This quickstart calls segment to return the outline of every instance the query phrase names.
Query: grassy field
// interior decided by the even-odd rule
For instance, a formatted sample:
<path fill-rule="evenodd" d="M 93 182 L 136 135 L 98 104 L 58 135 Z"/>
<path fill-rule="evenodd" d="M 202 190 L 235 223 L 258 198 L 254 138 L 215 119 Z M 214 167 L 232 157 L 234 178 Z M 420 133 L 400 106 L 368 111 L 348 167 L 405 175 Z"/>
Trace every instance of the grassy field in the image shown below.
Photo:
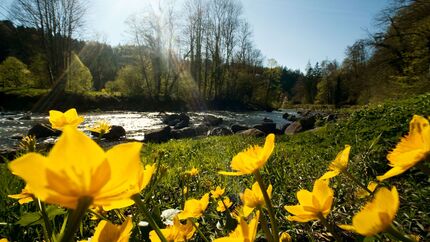
<path fill-rule="evenodd" d="M 272 199 L 281 231 L 288 231 L 295 240 L 306 240 L 323 241 L 332 239 L 319 222 L 298 223 L 290 222 L 284 218 L 288 213 L 283 209 L 283 205 L 293 205 L 297 203 L 296 192 L 302 188 L 311 190 L 313 182 L 326 171 L 328 165 L 347 143 L 352 146 L 348 170 L 364 184 L 376 180 L 375 176 L 384 174 L 389 168 L 386 155 L 408 131 L 408 124 L 414 114 L 430 116 L 430 93 L 400 101 L 394 101 L 379 105 L 367 106 L 351 112 L 347 118 L 326 125 L 317 129 L 292 136 L 277 136 L 274 152 L 262 172 L 263 179 L 274 186 Z M 185 198 L 182 192 L 184 186 L 188 187 L 187 197 L 199 197 L 218 186 L 226 187 L 226 191 L 237 205 L 240 201 L 239 194 L 252 185 L 252 176 L 228 177 L 216 174 L 221 170 L 228 170 L 231 158 L 240 151 L 254 144 L 263 145 L 264 139 L 234 135 L 232 136 L 169 141 L 163 144 L 145 144 L 142 154 L 143 163 L 159 162 L 162 166 L 160 179 L 145 190 L 153 213 L 157 216 L 161 210 L 169 208 L 182 208 Z M 400 195 L 400 207 L 395 220 L 404 232 L 421 236 L 424 241 L 430 239 L 430 178 L 415 167 L 403 174 L 384 181 L 383 186 L 396 186 Z M 6 164 L 0 164 L 1 175 L 0 184 L 0 237 L 6 237 L 14 241 L 34 240 L 34 236 L 41 236 L 40 225 L 21 227 L 17 222 L 27 211 L 37 211 L 34 204 L 20 205 L 14 200 L 7 198 L 8 194 L 19 193 L 24 184 L 7 171 Z M 329 219 L 339 224 L 350 224 L 352 215 L 357 212 L 366 200 L 355 197 L 358 187 L 347 178 L 340 175 L 333 179 L 330 185 L 335 191 L 335 199 Z M 216 203 L 212 201 L 203 220 L 199 221 L 202 231 L 210 238 L 225 236 L 225 230 L 216 229 L 216 222 L 226 220 L 223 214 L 215 212 Z M 86 219 L 84 225 L 78 235 L 82 238 L 90 237 L 97 222 Z M 139 241 L 145 238 L 148 232 L 148 227 L 139 227 L 133 230 L 132 241 Z M 361 236 L 339 230 L 346 240 L 363 240 Z M 189 177 L 183 173 L 193 167 L 199 168 L 199 176 Z M 62 216 L 57 216 L 54 220 L 58 228 L 61 224 Z M 133 208 L 122 211 L 126 214 L 135 214 Z M 114 220 L 119 218 L 114 214 L 107 214 Z M 385 236 L 379 236 L 371 239 L 384 240 Z"/>

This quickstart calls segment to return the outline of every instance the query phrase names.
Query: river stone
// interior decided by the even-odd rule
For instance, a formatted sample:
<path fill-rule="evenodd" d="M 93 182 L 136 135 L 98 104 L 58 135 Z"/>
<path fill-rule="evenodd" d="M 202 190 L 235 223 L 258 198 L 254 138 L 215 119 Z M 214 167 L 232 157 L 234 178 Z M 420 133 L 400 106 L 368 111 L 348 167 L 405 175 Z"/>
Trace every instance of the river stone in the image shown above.
<path fill-rule="evenodd" d="M 249 128 L 251 129 L 243 130 L 236 133 L 242 135 L 247 136 L 260 137 L 264 137 L 266 134 L 263 132 L 259 130 L 254 128 Z"/>
<path fill-rule="evenodd" d="M 233 124 L 231 127 L 231 131 L 232 129 L 233 133 L 235 133 L 245 130 L 249 129 L 249 127 L 240 125 L 238 124 Z"/>
<path fill-rule="evenodd" d="M 167 126 L 160 128 L 149 131 L 145 133 L 144 137 L 144 141 L 147 142 L 159 143 L 167 141 L 171 138 L 171 130 L 170 126 Z"/>
<path fill-rule="evenodd" d="M 266 122 L 273 123 L 273 120 L 266 117 L 263 119 L 263 122 Z"/>
<path fill-rule="evenodd" d="M 111 126 L 111 130 L 107 133 L 103 135 L 103 139 L 104 138 L 108 140 L 118 140 L 123 137 L 125 137 L 126 133 L 125 129 L 121 126 L 113 125 Z"/>
<path fill-rule="evenodd" d="M 208 136 L 221 136 L 230 135 L 234 133 L 228 128 L 224 127 L 217 127 L 215 128 L 211 129 L 213 130 L 208 131 Z"/>
<path fill-rule="evenodd" d="M 316 118 L 317 114 L 315 113 L 309 112 L 299 120 L 300 123 L 302 127 L 302 131 L 303 131 L 307 130 L 312 129 L 315 127 Z"/>
<path fill-rule="evenodd" d="M 185 119 L 183 120 L 181 120 L 178 124 L 177 122 L 174 126 L 174 129 L 181 129 L 189 126 L 189 119 Z"/>
<path fill-rule="evenodd" d="M 298 121 L 296 121 L 287 126 L 284 132 L 284 134 L 289 135 L 291 135 L 299 132 L 302 131 L 302 127 L 300 122 Z"/>
<path fill-rule="evenodd" d="M 203 118 L 204 123 L 209 126 L 216 126 L 220 125 L 223 121 L 223 119 L 218 117 L 216 117 L 212 115 L 205 115 Z"/>
<path fill-rule="evenodd" d="M 181 126 L 185 127 L 188 126 L 190 118 L 189 116 L 184 113 L 179 113 L 181 114 L 175 114 L 167 115 L 162 118 L 162 122 L 170 126 L 175 126 L 180 123 L 182 122 Z"/>
<path fill-rule="evenodd" d="M 61 133 L 61 131 L 52 129 L 52 128 L 45 124 L 40 123 L 35 125 L 28 131 L 27 135 L 31 135 L 36 137 L 37 138 L 42 138 L 54 136 L 59 136 Z"/>
<path fill-rule="evenodd" d="M 276 127 L 276 123 L 270 122 L 264 122 L 264 123 L 257 125 L 256 124 L 253 128 L 257 129 L 265 133 L 266 134 L 275 133 L 277 132 Z"/>

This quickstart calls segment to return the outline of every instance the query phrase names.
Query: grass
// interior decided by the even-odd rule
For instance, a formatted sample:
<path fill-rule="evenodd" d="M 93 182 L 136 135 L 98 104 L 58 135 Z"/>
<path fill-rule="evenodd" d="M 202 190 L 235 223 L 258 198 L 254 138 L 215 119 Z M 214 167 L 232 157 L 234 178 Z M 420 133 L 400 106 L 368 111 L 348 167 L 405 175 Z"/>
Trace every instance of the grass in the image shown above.
<path fill-rule="evenodd" d="M 283 209 L 283 205 L 293 205 L 297 203 L 296 192 L 302 188 L 310 190 L 315 179 L 319 178 L 327 169 L 328 165 L 347 143 L 352 146 L 348 170 L 364 184 L 374 180 L 376 176 L 385 173 L 389 168 L 386 155 L 407 132 L 409 122 L 413 114 L 430 116 L 430 93 L 405 100 L 388 102 L 384 104 L 366 106 L 360 109 L 352 111 L 348 117 L 335 123 L 329 123 L 321 128 L 292 136 L 277 136 L 275 150 L 262 172 L 263 179 L 273 185 L 273 202 L 281 231 L 288 231 L 295 240 L 314 240 L 319 241 L 330 240 L 321 224 L 309 222 L 304 224 L 289 222 L 285 219 L 287 212 Z M 236 154 L 250 145 L 264 143 L 263 139 L 234 135 L 223 137 L 211 137 L 196 139 L 175 140 L 162 144 L 146 144 L 142 152 L 143 162 L 150 163 L 156 160 L 165 168 L 162 179 L 154 186 L 148 188 L 146 192 L 151 191 L 149 202 L 155 215 L 165 208 L 181 208 L 185 200 L 181 192 L 184 186 L 188 187 L 188 197 L 198 198 L 218 185 L 226 187 L 226 191 L 237 204 L 240 200 L 238 195 L 253 184 L 251 176 L 229 177 L 218 175 L 217 171 L 229 169 L 231 158 Z M 396 185 L 400 195 L 400 209 L 397 214 L 396 221 L 406 233 L 419 235 L 423 238 L 429 238 L 430 218 L 430 178 L 415 167 L 403 174 L 386 181 L 381 185 L 388 186 Z M 5 197 L 9 194 L 18 193 L 24 185 L 7 171 L 5 165 L 1 163 L 0 196 L 0 222 L 5 222 L 9 225 L 0 225 L 0 237 L 8 237 L 17 240 L 28 239 L 29 234 L 37 234 L 36 226 L 25 228 L 26 232 L 14 224 L 25 211 L 35 209 L 32 205 L 20 206 L 14 201 Z M 337 223 L 351 223 L 351 217 L 365 201 L 354 196 L 357 186 L 353 184 L 345 177 L 341 175 L 331 181 L 331 186 L 335 191 L 335 201 L 329 218 Z M 223 215 L 215 212 L 216 203 L 212 201 L 205 217 L 199 224 L 208 236 L 215 237 L 224 236 L 226 231 L 215 229 L 216 221 L 226 221 Z M 144 238 L 148 231 L 144 226 L 134 230 L 133 237 L 138 240 Z M 183 173 L 193 167 L 199 168 L 200 174 L 195 177 L 188 177 Z M 343 237 L 353 240 L 363 240 L 361 236 L 343 232 Z M 86 226 L 92 228 L 96 223 L 87 221 Z M 91 232 L 83 232 L 82 237 L 90 236 Z M 125 210 L 125 214 L 134 211 Z M 375 239 L 384 239 L 382 236 Z"/>

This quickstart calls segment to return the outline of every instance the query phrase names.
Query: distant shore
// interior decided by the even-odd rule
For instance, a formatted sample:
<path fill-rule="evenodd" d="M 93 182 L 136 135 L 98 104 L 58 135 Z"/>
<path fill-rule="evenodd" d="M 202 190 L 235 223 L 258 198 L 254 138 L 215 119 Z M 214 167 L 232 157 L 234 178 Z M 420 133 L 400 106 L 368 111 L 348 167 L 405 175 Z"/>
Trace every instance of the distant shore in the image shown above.
<path fill-rule="evenodd" d="M 91 94 L 70 93 L 66 92 L 65 94 L 58 97 L 56 102 L 52 109 L 62 110 L 66 110 L 73 107 L 78 108 L 81 112 L 94 111 L 111 111 L 115 110 L 138 111 L 169 111 L 173 112 L 190 111 L 215 110 L 240 111 L 254 111 L 271 110 L 271 108 L 266 108 L 251 104 L 244 103 L 236 100 L 218 100 L 208 101 L 194 100 L 190 103 L 183 100 L 159 100 L 157 101 L 138 96 L 119 96 L 97 93 L 98 94 L 89 93 Z M 0 90 L 0 111 L 32 111 L 33 107 L 38 103 L 47 92 L 46 90 L 36 90 L 37 91 L 7 90 L 8 91 Z"/>

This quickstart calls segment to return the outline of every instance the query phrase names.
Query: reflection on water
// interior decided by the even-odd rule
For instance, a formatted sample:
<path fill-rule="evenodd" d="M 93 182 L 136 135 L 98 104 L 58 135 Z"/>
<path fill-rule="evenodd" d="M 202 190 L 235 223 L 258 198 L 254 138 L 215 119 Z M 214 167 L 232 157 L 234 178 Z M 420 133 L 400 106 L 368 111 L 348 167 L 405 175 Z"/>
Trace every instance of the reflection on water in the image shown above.
<path fill-rule="evenodd" d="M 131 139 L 142 140 L 144 136 L 144 132 L 164 126 L 162 122 L 162 117 L 166 114 L 157 112 L 137 112 L 112 111 L 103 113 L 93 112 L 80 114 L 85 117 L 85 121 L 78 127 L 82 130 L 100 120 L 105 120 L 114 125 L 123 126 L 127 133 L 127 138 Z M 223 118 L 223 126 L 230 126 L 234 123 L 249 126 L 251 126 L 262 123 L 264 118 L 268 118 L 276 122 L 279 129 L 288 122 L 281 116 L 286 112 L 297 115 L 296 110 L 282 110 L 284 111 L 263 112 L 265 111 L 241 112 L 217 111 L 199 112 L 190 112 L 186 113 L 190 116 L 190 121 L 191 125 L 195 125 L 202 124 L 204 116 L 208 114 Z M 10 113 L 0 115 L 0 149 L 18 145 L 21 136 L 25 136 L 29 129 L 34 125 L 38 123 L 48 123 L 48 116 L 35 115 L 31 115 L 31 120 L 24 120 L 24 113 Z"/>

